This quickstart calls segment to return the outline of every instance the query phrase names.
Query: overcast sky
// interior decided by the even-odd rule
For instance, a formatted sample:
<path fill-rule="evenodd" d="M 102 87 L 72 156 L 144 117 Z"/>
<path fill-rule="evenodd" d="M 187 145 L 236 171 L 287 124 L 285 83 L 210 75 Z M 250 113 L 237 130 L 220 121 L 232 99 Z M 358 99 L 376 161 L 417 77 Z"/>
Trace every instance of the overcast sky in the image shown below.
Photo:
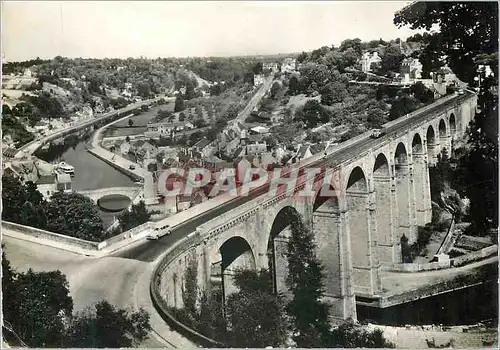
<path fill-rule="evenodd" d="M 238 2 L 217 1 L 211 2 L 161 2 L 91 1 L 87 2 L 3 1 L 2 21 L 3 43 L 2 53 L 7 61 L 17 61 L 38 57 L 51 58 L 57 55 L 68 57 L 131 57 L 218 56 L 287 53 L 311 50 L 326 45 L 339 45 L 342 40 L 357 37 L 363 40 L 405 38 L 414 33 L 407 28 L 399 29 L 393 24 L 394 12 L 406 5 L 409 1 L 364 2 L 344 1 L 326 2 L 270 2 L 266 1 Z"/>

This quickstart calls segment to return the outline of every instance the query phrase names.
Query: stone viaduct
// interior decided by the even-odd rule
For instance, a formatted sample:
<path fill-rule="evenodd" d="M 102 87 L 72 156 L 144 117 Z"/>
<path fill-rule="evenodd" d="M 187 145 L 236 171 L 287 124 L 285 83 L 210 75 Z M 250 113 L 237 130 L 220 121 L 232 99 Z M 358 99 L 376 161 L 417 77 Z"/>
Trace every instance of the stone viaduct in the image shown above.
<path fill-rule="evenodd" d="M 476 110 L 476 96 L 468 93 L 444 98 L 430 106 L 385 125 L 388 134 L 377 139 L 370 138 L 368 134 L 357 137 L 326 156 L 313 156 L 326 168 L 319 175 L 283 185 L 286 189 L 281 195 L 271 196 L 267 193 L 230 211 L 198 227 L 197 232 L 190 235 L 196 238 L 161 273 L 161 291 L 168 305 L 182 307 L 182 291 L 185 271 L 189 264 L 196 263 L 199 287 L 211 293 L 217 286 L 224 297 L 235 291 L 231 275 L 236 268 L 258 269 L 269 268 L 273 271 L 275 290 L 286 292 L 284 281 L 287 273 L 286 245 L 290 230 L 290 213 L 297 212 L 314 234 L 317 246 L 317 255 L 325 267 L 325 300 L 331 303 L 331 317 L 340 319 L 356 317 L 356 297 L 374 297 L 382 290 L 379 274 L 382 264 L 401 262 L 401 237 L 406 236 L 412 244 L 416 239 L 417 227 L 431 221 L 431 205 L 428 167 L 436 162 L 437 156 L 444 148 L 451 149 L 453 140 L 461 138 Z M 324 196 L 319 190 L 324 185 L 323 177 L 330 177 L 330 195 Z M 306 185 L 316 195 L 305 197 L 297 195 Z"/>

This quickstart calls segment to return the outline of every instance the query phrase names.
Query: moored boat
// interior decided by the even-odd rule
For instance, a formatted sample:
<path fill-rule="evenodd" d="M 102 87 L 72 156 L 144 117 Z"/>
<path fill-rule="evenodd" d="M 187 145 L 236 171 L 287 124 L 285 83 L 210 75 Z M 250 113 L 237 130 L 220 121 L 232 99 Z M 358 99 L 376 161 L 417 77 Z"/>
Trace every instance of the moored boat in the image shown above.
<path fill-rule="evenodd" d="M 62 161 L 57 165 L 57 169 L 65 173 L 72 175 L 74 175 L 74 167 L 66 163 L 67 162 Z"/>

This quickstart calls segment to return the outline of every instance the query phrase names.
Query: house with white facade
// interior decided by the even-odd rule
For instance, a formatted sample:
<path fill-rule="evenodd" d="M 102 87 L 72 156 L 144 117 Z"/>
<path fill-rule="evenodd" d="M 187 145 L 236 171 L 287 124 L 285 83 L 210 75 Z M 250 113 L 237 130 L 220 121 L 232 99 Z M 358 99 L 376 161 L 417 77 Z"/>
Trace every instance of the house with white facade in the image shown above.
<path fill-rule="evenodd" d="M 159 132 L 160 136 L 169 136 L 179 132 L 190 130 L 194 128 L 193 124 L 187 121 L 183 121 L 181 122 L 171 122 L 149 123 L 147 126 L 147 133 L 155 132 Z"/>
<path fill-rule="evenodd" d="M 422 70 L 423 66 L 418 59 L 414 58 L 406 58 L 401 62 L 400 73 L 402 76 L 402 82 L 409 82 L 413 81 L 417 79 L 421 79 Z"/>
<path fill-rule="evenodd" d="M 130 142 L 126 142 L 126 141 L 120 144 L 119 143 L 120 153 L 123 155 L 125 155 L 129 153 L 131 146 Z"/>
<path fill-rule="evenodd" d="M 272 72 L 278 72 L 278 63 L 274 62 L 264 62 L 263 65 L 263 69 L 264 71 L 268 70 Z"/>
<path fill-rule="evenodd" d="M 260 74 L 255 74 L 254 77 L 254 86 L 256 87 L 262 85 L 264 82 L 264 76 Z"/>
<path fill-rule="evenodd" d="M 291 73 L 295 72 L 296 68 L 296 59 L 294 58 L 285 58 L 282 63 L 281 68 L 281 73 Z"/>
<path fill-rule="evenodd" d="M 372 53 L 368 52 L 364 53 L 361 59 L 361 63 L 362 71 L 365 72 L 371 72 L 373 67 L 378 65 L 381 64 L 381 58 L 376 51 Z"/>
<path fill-rule="evenodd" d="M 297 152 L 288 160 L 287 164 L 294 164 L 301 161 L 306 159 L 312 156 L 313 154 L 312 150 L 310 145 L 303 145 L 299 144 L 297 150 Z"/>

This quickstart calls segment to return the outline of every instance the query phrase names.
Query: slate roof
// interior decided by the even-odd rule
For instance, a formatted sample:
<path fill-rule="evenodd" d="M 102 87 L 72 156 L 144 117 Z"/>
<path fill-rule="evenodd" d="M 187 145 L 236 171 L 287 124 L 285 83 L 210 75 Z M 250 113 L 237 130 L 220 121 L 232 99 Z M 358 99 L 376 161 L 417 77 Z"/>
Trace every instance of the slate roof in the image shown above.
<path fill-rule="evenodd" d="M 255 142 L 261 142 L 263 140 L 264 136 L 261 134 L 251 134 L 253 135 L 249 135 L 248 139 L 250 140 L 248 141 Z"/>
<path fill-rule="evenodd" d="M 143 146 L 146 142 L 144 140 L 141 140 L 137 141 L 134 145 L 135 147 L 139 147 Z"/>
<path fill-rule="evenodd" d="M 205 148 L 207 146 L 211 143 L 206 137 L 203 137 L 203 138 L 194 144 L 193 147 L 195 147 L 201 149 Z"/>
<path fill-rule="evenodd" d="M 54 183 L 56 179 L 56 175 L 54 174 L 50 174 L 52 175 L 43 175 L 39 176 L 38 180 L 35 182 L 38 184 L 54 184 Z"/>
<path fill-rule="evenodd" d="M 2 154 L 3 156 L 11 158 L 14 157 L 17 152 L 17 150 L 13 148 L 9 147 L 2 149 Z"/>

